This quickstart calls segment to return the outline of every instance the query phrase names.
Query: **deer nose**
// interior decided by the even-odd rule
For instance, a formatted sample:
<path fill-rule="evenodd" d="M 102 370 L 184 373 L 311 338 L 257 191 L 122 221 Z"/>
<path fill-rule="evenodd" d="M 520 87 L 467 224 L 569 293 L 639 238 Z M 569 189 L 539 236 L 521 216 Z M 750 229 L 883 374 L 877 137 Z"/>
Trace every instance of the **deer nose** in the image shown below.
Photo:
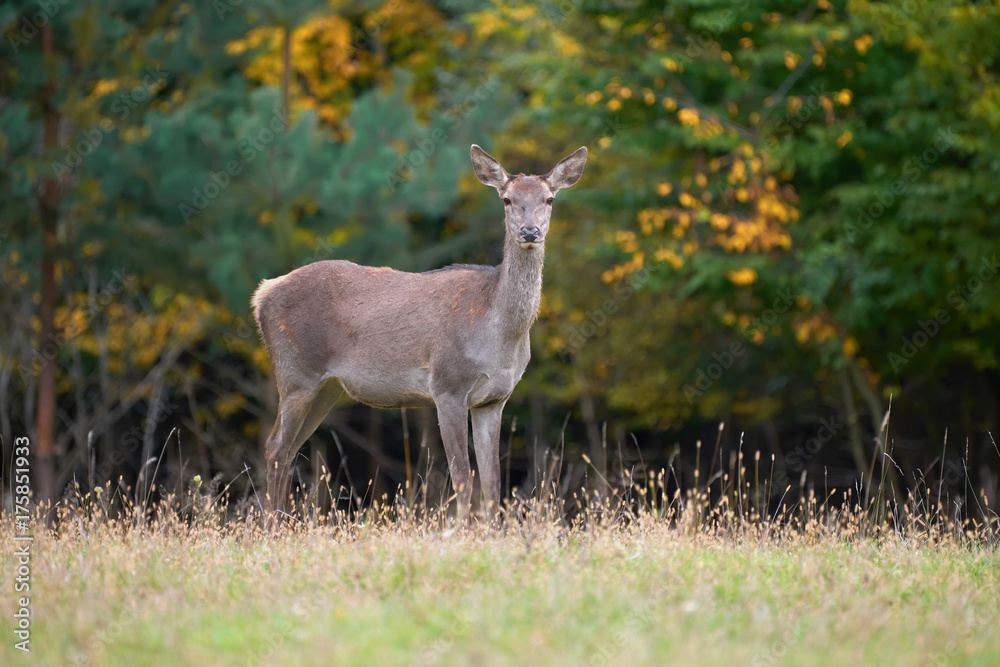
<path fill-rule="evenodd" d="M 535 242 L 539 239 L 540 235 L 540 230 L 536 227 L 532 227 L 530 228 L 522 228 L 521 232 L 521 236 L 524 242 Z"/>

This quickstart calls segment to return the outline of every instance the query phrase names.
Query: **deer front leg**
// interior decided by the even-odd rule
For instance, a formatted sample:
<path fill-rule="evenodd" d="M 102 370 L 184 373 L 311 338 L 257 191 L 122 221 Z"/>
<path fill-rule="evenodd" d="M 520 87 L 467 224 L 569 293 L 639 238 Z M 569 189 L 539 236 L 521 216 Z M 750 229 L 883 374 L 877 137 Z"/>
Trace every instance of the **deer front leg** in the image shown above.
<path fill-rule="evenodd" d="M 486 520 L 491 527 L 497 527 L 500 507 L 500 477 L 499 444 L 502 414 L 504 403 L 486 408 L 472 410 L 472 418 L 474 442 L 477 464 L 480 476 Z"/>
<path fill-rule="evenodd" d="M 472 481 L 468 448 L 468 409 L 464 401 L 451 397 L 435 397 L 435 403 L 437 408 L 439 425 L 451 476 L 458 500 L 456 516 L 459 525 L 464 527 L 468 524 L 470 503 L 472 491 Z"/>

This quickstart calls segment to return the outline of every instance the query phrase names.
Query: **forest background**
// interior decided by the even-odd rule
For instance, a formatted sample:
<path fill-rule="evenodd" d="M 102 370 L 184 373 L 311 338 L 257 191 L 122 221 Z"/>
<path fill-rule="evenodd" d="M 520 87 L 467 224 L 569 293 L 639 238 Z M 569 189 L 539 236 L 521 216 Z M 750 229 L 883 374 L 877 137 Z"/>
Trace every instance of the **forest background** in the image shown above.
<path fill-rule="evenodd" d="M 621 487 L 665 467 L 681 488 L 757 453 L 772 503 L 810 488 L 849 488 L 874 475 L 900 493 L 918 483 L 997 501 L 1000 317 L 1000 187 L 1000 3 L 968 1 L 563 0 L 556 2 L 233 0 L 17 0 L 0 3 L 0 418 L 6 487 L 15 437 L 31 437 L 35 495 L 56 501 L 70 484 L 170 487 L 197 474 L 247 499 L 263 480 L 261 449 L 277 407 L 268 361 L 250 317 L 249 297 L 258 283 L 309 262 L 337 258 L 419 272 L 456 262 L 499 263 L 504 230 L 500 202 L 472 173 L 468 146 L 478 142 L 514 172 L 541 173 L 581 144 L 592 151 L 583 180 L 558 201 L 548 242 L 542 310 L 532 333 L 533 360 L 504 413 L 504 486 L 530 489 L 555 465 L 565 494 L 582 485 Z M 324 470 L 344 472 L 367 501 L 406 483 L 443 490 L 446 470 L 432 411 L 380 411 L 344 402 L 305 447 L 298 468 L 307 489 Z"/>

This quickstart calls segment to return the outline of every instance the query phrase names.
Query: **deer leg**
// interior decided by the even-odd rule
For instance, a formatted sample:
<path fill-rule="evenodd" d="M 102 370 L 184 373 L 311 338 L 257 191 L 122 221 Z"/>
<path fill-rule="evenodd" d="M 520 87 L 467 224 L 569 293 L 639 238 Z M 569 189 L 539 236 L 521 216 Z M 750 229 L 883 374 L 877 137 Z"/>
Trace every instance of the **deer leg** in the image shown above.
<path fill-rule="evenodd" d="M 476 460 L 481 482 L 486 517 L 490 527 L 497 527 L 500 505 L 500 477 L 499 444 L 502 413 L 504 403 L 490 407 L 471 411 Z"/>
<path fill-rule="evenodd" d="M 472 491 L 472 481 L 468 448 L 468 409 L 464 401 L 451 398 L 439 398 L 435 399 L 438 415 L 439 426 L 452 480 L 458 499 L 456 517 L 459 525 L 464 526 L 468 524 L 470 503 Z"/>
<path fill-rule="evenodd" d="M 274 426 L 266 444 L 267 488 L 266 493 L 267 513 L 270 517 L 277 511 L 285 511 L 290 488 L 291 469 L 296 451 L 293 447 L 294 440 L 303 422 L 309 407 L 308 398 L 301 392 L 292 392 L 280 396 L 278 412 Z"/>
<path fill-rule="evenodd" d="M 267 495 L 269 514 L 286 509 L 291 483 L 293 463 L 299 449 L 324 419 L 343 391 L 339 383 L 327 383 L 312 391 L 298 390 L 285 393 L 280 399 L 277 420 L 267 442 Z"/>

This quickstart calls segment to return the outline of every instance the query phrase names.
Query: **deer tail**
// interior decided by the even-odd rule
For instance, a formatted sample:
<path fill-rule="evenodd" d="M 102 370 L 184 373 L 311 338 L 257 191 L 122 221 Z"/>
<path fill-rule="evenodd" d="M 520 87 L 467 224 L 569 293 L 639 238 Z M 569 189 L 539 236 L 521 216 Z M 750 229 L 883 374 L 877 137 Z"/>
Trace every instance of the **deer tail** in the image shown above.
<path fill-rule="evenodd" d="M 269 354 L 272 354 L 272 347 L 268 329 L 268 319 L 267 315 L 268 305 L 268 298 L 273 288 L 281 282 L 281 278 L 268 280 L 269 279 L 262 280 L 252 297 L 251 302 L 253 316 L 257 325 L 262 341 Z"/>

